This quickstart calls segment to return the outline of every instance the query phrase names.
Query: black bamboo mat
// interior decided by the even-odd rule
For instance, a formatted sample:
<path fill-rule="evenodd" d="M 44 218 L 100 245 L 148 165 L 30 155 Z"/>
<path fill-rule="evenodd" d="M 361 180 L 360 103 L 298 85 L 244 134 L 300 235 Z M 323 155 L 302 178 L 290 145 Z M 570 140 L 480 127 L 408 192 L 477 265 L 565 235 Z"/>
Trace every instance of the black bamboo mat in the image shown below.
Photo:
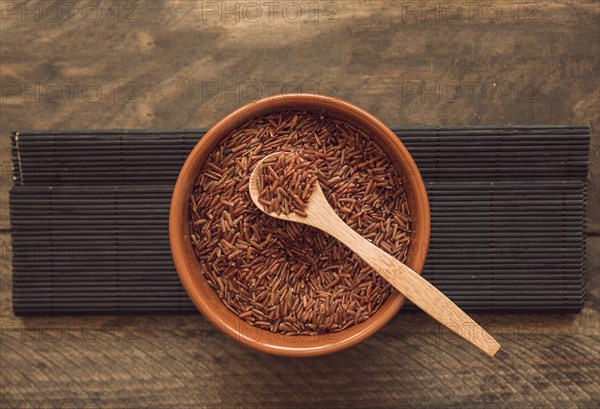
<path fill-rule="evenodd" d="M 170 194 L 180 166 L 204 131 L 200 130 L 163 131 L 35 132 L 13 134 L 12 156 L 15 183 L 10 196 L 13 249 L 13 306 L 16 314 L 52 314 L 106 312 L 190 311 L 194 309 L 180 284 L 172 264 L 168 239 L 168 212 Z M 431 204 L 432 226 L 431 244 L 424 275 L 464 309 L 502 311 L 578 311 L 583 305 L 585 273 L 585 212 L 589 138 L 588 127 L 541 127 L 475 128 L 398 128 L 394 129 L 412 154 L 425 179 Z"/>

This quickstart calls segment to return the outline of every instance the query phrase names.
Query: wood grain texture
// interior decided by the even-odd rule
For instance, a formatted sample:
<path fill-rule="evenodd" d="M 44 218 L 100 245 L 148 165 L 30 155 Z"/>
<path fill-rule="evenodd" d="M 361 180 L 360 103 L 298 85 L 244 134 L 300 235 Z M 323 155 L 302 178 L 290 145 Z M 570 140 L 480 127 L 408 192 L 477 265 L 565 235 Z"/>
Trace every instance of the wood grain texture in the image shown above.
<path fill-rule="evenodd" d="M 318 89 L 364 107 L 388 124 L 501 124 L 589 124 L 592 132 L 588 215 L 590 229 L 597 234 L 600 217 L 600 89 L 599 2 L 535 2 L 535 15 L 515 13 L 515 1 L 494 2 L 503 15 L 493 22 L 481 16 L 450 21 L 415 18 L 407 10 L 384 1 L 337 1 L 336 22 L 288 22 L 276 15 L 273 22 L 232 22 L 210 17 L 204 21 L 200 2 L 135 1 L 137 19 L 127 22 L 109 13 L 110 1 L 99 2 L 108 17 L 94 23 L 84 19 L 79 8 L 72 21 L 26 20 L 9 14 L 0 21 L 0 83 L 17 85 L 18 92 L 3 87 L 0 109 L 0 156 L 2 175 L 0 218 L 2 253 L 0 283 L 0 407 L 64 407 L 257 408 L 312 407 L 489 408 L 597 408 L 600 401 L 600 280 L 600 236 L 588 237 L 588 292 L 585 307 L 579 315 L 473 315 L 504 346 L 493 361 L 481 356 L 423 314 L 402 312 L 370 340 L 338 354 L 314 359 L 292 360 L 255 353 L 223 336 L 198 315 L 162 316 L 15 318 L 10 309 L 11 277 L 7 193 L 9 185 L 9 131 L 27 129 L 163 128 L 208 126 L 247 101 L 257 83 L 262 93 Z M 99 84 L 103 92 L 99 100 L 81 95 L 84 85 Z M 495 83 L 505 97 L 492 98 L 481 90 Z M 51 83 L 61 84 L 62 98 L 53 98 Z M 453 101 L 453 85 L 461 84 L 462 96 Z M 33 96 L 21 88 L 41 86 Z M 72 98 L 67 83 L 78 83 Z M 472 95 L 468 83 L 476 83 Z"/>

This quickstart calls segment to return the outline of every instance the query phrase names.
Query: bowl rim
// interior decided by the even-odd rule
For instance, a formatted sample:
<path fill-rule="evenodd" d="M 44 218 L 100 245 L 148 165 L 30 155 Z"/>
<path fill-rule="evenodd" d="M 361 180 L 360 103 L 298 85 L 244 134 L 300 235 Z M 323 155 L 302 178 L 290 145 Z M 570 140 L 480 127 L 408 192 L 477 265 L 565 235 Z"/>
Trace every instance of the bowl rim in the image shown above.
<path fill-rule="evenodd" d="M 231 131 L 251 118 L 267 113 L 287 109 L 306 109 L 314 112 L 324 110 L 350 121 L 367 128 L 372 128 L 377 134 L 374 141 L 379 145 L 384 144 L 391 147 L 391 152 L 386 152 L 396 169 L 402 167 L 401 178 L 406 189 L 410 191 L 411 198 L 418 206 L 410 206 L 411 214 L 418 214 L 413 223 L 413 237 L 419 239 L 409 245 L 410 256 L 407 265 L 420 274 L 424 265 L 430 240 L 430 213 L 428 197 L 422 177 L 412 157 L 400 139 L 383 123 L 365 110 L 338 98 L 316 94 L 293 93 L 269 96 L 246 104 L 226 116 L 209 129 L 193 148 L 182 167 L 173 190 L 169 214 L 169 238 L 174 265 L 186 292 L 200 313 L 222 332 L 251 348 L 276 355 L 299 357 L 317 356 L 342 350 L 358 343 L 375 333 L 393 318 L 404 304 L 405 298 L 397 292 L 392 293 L 388 299 L 374 315 L 365 321 L 340 332 L 317 335 L 306 335 L 288 336 L 251 326 L 228 309 L 209 285 L 200 270 L 200 266 L 191 244 L 189 225 L 189 199 L 193 184 L 208 155 Z"/>

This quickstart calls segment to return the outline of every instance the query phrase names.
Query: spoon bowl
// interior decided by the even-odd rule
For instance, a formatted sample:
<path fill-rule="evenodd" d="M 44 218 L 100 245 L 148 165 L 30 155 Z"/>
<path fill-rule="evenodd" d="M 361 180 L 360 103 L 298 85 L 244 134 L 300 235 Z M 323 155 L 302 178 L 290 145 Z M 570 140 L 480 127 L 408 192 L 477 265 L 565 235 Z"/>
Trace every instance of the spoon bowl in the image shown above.
<path fill-rule="evenodd" d="M 317 227 L 312 224 L 313 219 L 301 216 L 293 212 L 287 214 L 282 212 L 283 213 L 268 212 L 263 204 L 259 201 L 259 185 L 258 180 L 263 163 L 272 157 L 280 155 L 279 151 L 266 156 L 261 160 L 257 164 L 250 176 L 249 185 L 249 193 L 252 200 L 256 207 L 264 213 L 270 216 L 281 220 L 301 223 Z M 313 214 L 318 211 L 324 205 L 329 206 L 319 183 L 315 183 L 314 189 L 308 201 L 306 203 L 306 207 L 305 212 Z"/>

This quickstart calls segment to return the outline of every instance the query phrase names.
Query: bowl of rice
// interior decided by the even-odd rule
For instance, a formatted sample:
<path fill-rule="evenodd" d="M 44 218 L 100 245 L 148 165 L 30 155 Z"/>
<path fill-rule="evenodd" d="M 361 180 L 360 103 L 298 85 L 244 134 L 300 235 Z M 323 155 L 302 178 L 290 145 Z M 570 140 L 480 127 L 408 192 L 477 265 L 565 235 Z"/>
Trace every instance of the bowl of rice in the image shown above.
<path fill-rule="evenodd" d="M 297 357 L 314 356 L 335 352 L 354 345 L 372 335 L 394 317 L 405 302 L 404 298 L 357 256 L 333 238 L 309 226 L 268 217 L 253 205 L 248 190 L 249 177 L 257 163 L 267 155 L 277 152 L 299 153 L 316 167 L 318 180 L 326 197 L 341 218 L 357 232 L 419 273 L 423 270 L 430 237 L 429 203 L 422 178 L 410 154 L 401 141 L 387 126 L 366 111 L 340 99 L 312 94 L 288 94 L 269 97 L 243 106 L 217 123 L 199 140 L 182 167 L 173 192 L 169 220 L 169 235 L 174 264 L 185 290 L 199 311 L 221 331 L 249 347 L 272 354 Z"/>

